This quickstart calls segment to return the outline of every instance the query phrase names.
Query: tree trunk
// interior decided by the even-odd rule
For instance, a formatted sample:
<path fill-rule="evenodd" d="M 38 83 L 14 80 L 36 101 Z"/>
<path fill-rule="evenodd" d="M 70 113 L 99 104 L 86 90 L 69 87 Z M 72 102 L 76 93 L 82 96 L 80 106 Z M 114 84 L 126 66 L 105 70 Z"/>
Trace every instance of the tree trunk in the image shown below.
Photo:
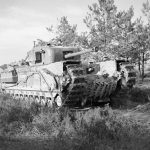
<path fill-rule="evenodd" d="M 144 79 L 144 57 L 145 59 L 144 55 L 144 51 L 142 54 L 142 82 Z"/>
<path fill-rule="evenodd" d="M 138 69 L 141 77 L 141 68 L 140 61 L 140 57 L 139 55 L 138 64 Z"/>

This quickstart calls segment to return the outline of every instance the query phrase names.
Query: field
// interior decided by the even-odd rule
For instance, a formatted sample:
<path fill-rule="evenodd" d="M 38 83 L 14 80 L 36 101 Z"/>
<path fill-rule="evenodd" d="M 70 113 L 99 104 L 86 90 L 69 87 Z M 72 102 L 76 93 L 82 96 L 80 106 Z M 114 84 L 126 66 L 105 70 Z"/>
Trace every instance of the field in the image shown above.
<path fill-rule="evenodd" d="M 60 149 L 65 150 L 80 150 L 84 149 L 91 150 L 132 150 L 130 149 L 139 150 L 150 150 L 150 101 L 150 90 L 149 83 L 148 79 L 145 79 L 144 83 L 138 85 L 133 89 L 129 91 L 125 89 L 121 91 L 116 95 L 112 99 L 112 107 L 107 106 L 92 109 L 85 111 L 71 111 L 66 108 L 66 109 L 55 110 L 46 108 L 38 107 L 40 106 L 34 103 L 30 106 L 27 102 L 19 100 L 14 100 L 7 95 L 1 95 L 0 98 L 0 150 L 34 150 L 32 149 L 41 150 L 56 150 Z"/>

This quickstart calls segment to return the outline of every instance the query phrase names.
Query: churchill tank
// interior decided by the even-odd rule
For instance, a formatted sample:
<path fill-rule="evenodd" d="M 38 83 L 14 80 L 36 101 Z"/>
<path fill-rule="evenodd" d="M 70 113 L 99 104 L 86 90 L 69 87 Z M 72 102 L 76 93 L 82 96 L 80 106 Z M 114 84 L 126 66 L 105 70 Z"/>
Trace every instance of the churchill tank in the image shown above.
<path fill-rule="evenodd" d="M 53 47 L 48 45 L 44 46 L 36 46 L 31 50 L 27 53 L 27 56 L 24 61 L 20 62 L 20 64 L 14 65 L 6 69 L 2 72 L 0 74 L 1 92 L 10 94 L 13 98 L 28 101 L 31 103 L 34 102 L 51 107 L 59 107 L 66 106 L 70 107 L 79 106 L 83 107 L 89 105 L 94 105 L 97 103 L 108 101 L 111 94 L 115 91 L 117 84 L 117 78 L 113 77 L 108 77 L 108 74 L 98 75 L 97 73 L 100 68 L 92 67 L 92 68 L 87 65 L 83 65 L 81 59 L 81 54 L 89 53 L 98 50 L 94 49 L 82 51 L 78 48 L 72 47 L 65 47 L 57 46 Z"/>

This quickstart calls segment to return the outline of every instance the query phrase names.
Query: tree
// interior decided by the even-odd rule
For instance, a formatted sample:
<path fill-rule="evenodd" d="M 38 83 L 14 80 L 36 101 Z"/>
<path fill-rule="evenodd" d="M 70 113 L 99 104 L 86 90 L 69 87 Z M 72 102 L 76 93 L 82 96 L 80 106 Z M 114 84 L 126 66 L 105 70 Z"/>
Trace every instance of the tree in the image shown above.
<path fill-rule="evenodd" d="M 136 45 L 139 45 L 137 46 L 138 48 L 138 52 L 139 68 L 139 72 L 140 70 L 142 77 L 142 81 L 144 78 L 144 66 L 145 60 L 147 56 L 147 52 L 149 51 L 150 39 L 150 5 L 148 0 L 146 1 L 148 2 L 143 3 L 143 7 L 142 11 L 145 16 L 146 16 L 147 20 L 147 24 L 144 25 L 142 21 L 140 20 L 142 19 L 138 19 L 137 21 L 136 28 L 136 34 L 137 38 L 135 40 Z M 141 72 L 140 63 L 142 66 L 142 70 Z"/>
<path fill-rule="evenodd" d="M 148 21 L 149 24 L 150 22 L 150 5 L 148 0 L 144 3 L 143 2 L 143 6 L 142 11 L 143 13 L 146 17 Z"/>
<path fill-rule="evenodd" d="M 56 30 L 55 32 L 52 26 L 49 28 L 46 29 L 50 32 L 54 32 L 55 36 L 54 38 L 50 40 L 50 44 L 51 43 L 55 45 L 70 46 L 74 45 L 76 44 L 77 34 L 77 25 L 70 25 L 67 19 L 67 17 L 63 17 L 65 16 L 61 17 L 58 25 L 56 28 Z"/>
<path fill-rule="evenodd" d="M 33 44 L 35 44 L 35 46 L 44 46 L 48 44 L 49 43 L 40 39 L 36 39 L 38 40 L 33 42 L 37 42 Z"/>
<path fill-rule="evenodd" d="M 4 64 L 0 66 L 0 68 L 4 69 L 3 70 L 7 68 L 7 64 Z"/>
<path fill-rule="evenodd" d="M 132 44 L 133 46 L 134 34 L 134 28 L 135 24 L 136 23 L 132 22 L 132 18 L 134 14 L 133 7 L 130 7 L 129 10 L 125 11 L 121 11 L 116 14 L 115 23 L 116 23 L 115 34 L 116 32 L 115 38 L 118 42 L 119 43 L 117 48 L 116 49 L 117 51 L 115 52 L 118 56 L 121 55 L 127 58 L 130 57 L 133 49 Z"/>
<path fill-rule="evenodd" d="M 93 5 L 88 7 L 90 12 L 88 12 L 86 17 L 85 17 L 84 21 L 87 26 L 88 27 L 91 41 L 91 47 L 96 46 L 98 46 L 103 54 L 110 57 L 113 53 L 114 57 L 116 57 L 122 54 L 126 55 L 130 48 L 129 40 L 133 39 L 132 38 L 131 34 L 133 30 L 134 25 L 131 20 L 134 14 L 133 12 L 133 8 L 132 7 L 127 11 L 125 11 L 117 12 L 117 8 L 114 3 L 114 0 L 98 0 L 98 3 L 91 4 Z"/>
<path fill-rule="evenodd" d="M 103 52 L 108 52 L 109 50 L 109 46 L 108 46 L 111 42 L 113 38 L 114 32 L 113 27 L 114 29 L 114 19 L 113 19 L 117 9 L 115 5 L 113 0 L 99 0 L 98 3 L 95 3 L 90 6 L 89 7 L 90 12 L 88 13 L 84 20 L 85 24 L 86 24 L 90 31 L 89 33 L 91 37 L 90 36 L 91 42 L 91 47 L 98 46 L 100 47 Z"/>
<path fill-rule="evenodd" d="M 146 44 L 144 40 L 146 40 L 146 37 L 144 32 L 145 30 L 143 24 L 139 22 L 136 27 L 136 34 L 137 36 L 136 41 L 135 41 L 138 46 L 137 48 L 138 54 L 139 70 L 142 76 L 142 80 L 144 77 L 144 58 L 145 48 L 145 44 Z M 142 64 L 142 73 L 141 72 L 140 68 L 141 70 L 140 64 Z M 142 60 L 142 63 L 141 62 Z"/>

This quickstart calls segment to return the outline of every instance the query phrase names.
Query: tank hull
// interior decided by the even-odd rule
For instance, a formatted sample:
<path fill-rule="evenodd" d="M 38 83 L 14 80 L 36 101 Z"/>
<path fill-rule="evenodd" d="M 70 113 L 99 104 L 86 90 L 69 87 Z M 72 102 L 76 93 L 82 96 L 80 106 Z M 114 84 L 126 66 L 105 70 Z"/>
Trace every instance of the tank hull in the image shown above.
<path fill-rule="evenodd" d="M 53 64 L 29 67 L 27 66 L 16 69 L 18 74 L 18 82 L 13 84 L 1 83 L 2 91 L 11 95 L 15 98 L 19 98 L 27 100 L 31 103 L 34 101 L 42 105 L 46 105 L 52 107 L 57 104 L 57 97 L 60 96 L 62 101 L 61 102 L 61 106 L 75 107 L 79 106 L 83 107 L 87 105 L 92 105 L 96 103 L 99 103 L 108 101 L 110 96 L 114 91 L 116 87 L 116 81 L 111 78 L 106 79 L 102 76 L 96 75 L 87 75 L 81 64 L 73 62 L 65 63 L 67 62 L 58 62 Z M 61 68 L 67 68 L 67 73 L 65 73 L 66 70 Z"/>

